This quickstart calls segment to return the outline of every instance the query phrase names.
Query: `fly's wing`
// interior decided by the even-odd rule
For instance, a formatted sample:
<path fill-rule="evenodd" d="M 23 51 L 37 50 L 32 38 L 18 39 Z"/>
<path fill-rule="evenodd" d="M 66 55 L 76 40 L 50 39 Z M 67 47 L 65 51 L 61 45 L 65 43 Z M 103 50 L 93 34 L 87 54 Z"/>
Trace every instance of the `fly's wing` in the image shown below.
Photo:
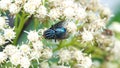
<path fill-rule="evenodd" d="M 61 21 L 57 23 L 53 25 L 52 25 L 50 29 L 54 29 L 63 27 L 63 25 L 64 21 Z"/>

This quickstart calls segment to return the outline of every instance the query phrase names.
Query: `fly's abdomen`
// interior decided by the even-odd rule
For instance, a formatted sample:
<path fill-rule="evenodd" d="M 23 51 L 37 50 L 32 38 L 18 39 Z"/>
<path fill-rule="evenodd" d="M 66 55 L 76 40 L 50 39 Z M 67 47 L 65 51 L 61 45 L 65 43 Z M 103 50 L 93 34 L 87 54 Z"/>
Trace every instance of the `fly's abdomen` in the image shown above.
<path fill-rule="evenodd" d="M 45 37 L 43 38 L 50 39 L 55 39 L 55 31 L 51 29 L 49 29 L 45 31 L 43 35 Z"/>

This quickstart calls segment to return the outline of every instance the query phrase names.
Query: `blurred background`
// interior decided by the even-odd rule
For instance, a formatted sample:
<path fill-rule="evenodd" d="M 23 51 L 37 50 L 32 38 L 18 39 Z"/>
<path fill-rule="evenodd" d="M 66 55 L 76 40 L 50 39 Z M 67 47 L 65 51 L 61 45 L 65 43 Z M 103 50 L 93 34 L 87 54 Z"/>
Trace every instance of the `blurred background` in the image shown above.
<path fill-rule="evenodd" d="M 97 68 L 120 68 L 120 54 L 119 56 L 120 48 L 120 0 L 99 0 L 101 3 L 110 8 L 111 11 L 113 15 L 109 21 L 107 25 L 109 27 L 114 31 L 114 35 L 116 36 L 115 44 L 113 49 L 114 51 L 114 55 L 115 55 L 112 60 L 112 61 L 104 63 L 103 62 L 103 66 Z M 98 64 L 99 66 L 99 63 L 96 62 L 96 66 Z"/>
<path fill-rule="evenodd" d="M 114 15 L 110 20 L 109 24 L 110 24 L 115 21 L 120 22 L 120 0 L 100 0 L 101 3 L 110 8 L 112 12 Z"/>

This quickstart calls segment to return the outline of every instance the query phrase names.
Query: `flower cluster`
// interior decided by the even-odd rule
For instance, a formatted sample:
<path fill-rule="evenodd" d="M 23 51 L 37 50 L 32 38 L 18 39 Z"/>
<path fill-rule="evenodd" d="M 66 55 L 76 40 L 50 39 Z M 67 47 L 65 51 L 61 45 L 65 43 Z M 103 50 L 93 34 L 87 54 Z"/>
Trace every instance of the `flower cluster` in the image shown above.
<path fill-rule="evenodd" d="M 35 38 L 33 36 L 31 35 L 36 34 L 36 35 L 38 34 L 34 31 L 30 31 L 28 35 L 28 39 L 29 42 L 28 44 L 23 44 L 19 46 L 16 47 L 16 46 L 9 44 L 11 45 L 7 45 L 3 51 L 4 52 L 0 52 L 0 56 L 1 54 L 0 59 L 1 62 L 0 63 L 3 63 L 3 61 L 10 62 L 14 65 L 15 65 L 15 68 L 18 64 L 19 65 L 24 68 L 29 68 L 31 65 L 31 61 L 36 60 L 37 60 L 38 64 L 40 61 L 41 60 L 47 60 L 51 58 L 53 53 L 52 54 L 52 49 L 49 48 L 44 46 L 42 42 L 38 39 L 40 37 L 37 37 Z M 32 40 L 29 40 L 30 39 L 32 39 L 33 38 L 34 38 L 35 39 Z M 30 36 L 31 36 L 33 37 L 31 38 L 30 38 Z M 9 60 L 6 59 L 9 58 Z"/>
<path fill-rule="evenodd" d="M 107 19 L 109 18 L 111 13 L 110 13 L 109 9 L 103 6 L 99 3 L 98 2 L 97 0 L 86 1 L 84 2 L 86 4 L 82 4 L 84 3 L 81 1 L 69 0 L 52 0 L 52 1 L 50 0 L 46 2 L 43 1 L 45 0 L 14 0 L 16 1 L 12 0 L 8 0 L 10 1 L 5 0 L 1 0 L 0 3 L 0 9 L 4 10 L 2 11 L 10 10 L 8 11 L 12 14 L 16 14 L 20 12 L 21 11 L 25 11 L 25 12 L 30 14 L 31 16 L 32 14 L 36 17 L 40 19 L 44 19 L 48 17 L 53 20 L 59 19 L 63 18 L 71 20 L 71 19 L 76 20 L 85 20 L 87 16 L 90 22 L 92 22 L 94 18 L 95 20 L 96 18 L 101 16 L 102 19 L 107 18 Z M 101 14 L 100 15 L 98 14 L 97 13 L 97 12 Z M 95 11 L 96 13 L 96 14 L 94 13 Z"/>
<path fill-rule="evenodd" d="M 113 59 L 117 60 L 118 61 L 120 61 L 120 60 L 117 59 L 119 59 L 120 55 L 119 54 L 120 46 L 119 42 L 120 43 L 119 37 L 120 31 L 119 32 L 120 24 L 119 22 L 112 22 L 114 23 L 110 25 L 109 28 L 109 29 L 113 30 L 116 37 L 118 37 L 118 38 L 114 38 L 115 40 L 114 39 L 115 43 L 114 41 L 114 46 L 111 52 L 113 53 Z"/>
<path fill-rule="evenodd" d="M 39 67 L 42 68 L 91 68 L 92 65 L 94 65 L 92 58 L 94 59 L 99 58 L 104 61 L 109 56 L 108 53 L 112 50 L 114 38 L 112 31 L 105 27 L 108 21 L 111 16 L 111 13 L 109 9 L 101 4 L 100 4 L 98 0 L 46 0 L 0 0 L 0 29 L 0 45 L 5 45 L 2 49 L 0 53 L 0 65 L 5 68 L 4 64 L 9 65 L 10 63 L 12 67 L 33 68 Z M 50 39 L 45 39 L 43 35 L 46 28 L 52 30 L 56 35 L 57 29 L 56 31 L 56 27 L 54 28 L 54 24 L 58 22 L 59 21 L 63 23 L 57 28 L 61 28 L 61 27 L 65 29 L 66 34 L 70 35 L 65 39 L 55 39 L 55 42 Z M 2 17 L 5 13 L 12 17 L 13 15 L 13 20 L 14 26 L 12 29 L 6 22 L 5 17 Z M 34 30 L 30 30 L 29 32 L 23 29 L 32 21 L 34 24 L 36 29 Z M 21 37 L 22 32 L 27 34 L 26 39 L 28 41 L 22 41 L 23 43 L 22 44 L 18 43 L 19 37 Z M 63 31 L 59 29 L 59 30 L 58 34 Z M 48 31 L 48 34 L 51 35 L 50 31 Z M 40 29 L 36 28 L 40 25 Z M 113 50 L 115 53 L 119 51 L 117 51 Z M 118 47 L 114 47 L 115 50 Z M 113 29 L 118 29 L 117 27 Z M 55 25 L 55 26 L 59 26 L 60 25 Z M 53 29 L 51 28 L 49 27 L 53 27 Z M 6 43 L 9 42 L 11 43 Z"/>
<path fill-rule="evenodd" d="M 65 62 L 66 63 L 69 64 L 69 61 L 73 61 L 76 62 L 75 67 L 80 67 L 78 66 L 85 67 L 89 67 L 93 64 L 92 63 L 91 57 L 86 56 L 86 55 L 77 49 L 73 47 L 67 48 L 69 49 L 64 49 L 64 48 L 59 50 L 57 53 L 58 54 L 53 54 L 53 53 L 52 49 L 44 45 L 39 38 L 40 36 L 38 34 L 39 33 L 35 31 L 26 32 L 29 34 L 27 36 L 28 40 L 28 44 L 23 44 L 19 46 L 16 47 L 16 46 L 9 44 L 11 45 L 7 45 L 3 51 L 4 52 L 0 52 L 0 63 L 3 63 L 3 61 L 10 62 L 16 67 L 18 65 L 19 65 L 24 68 L 28 68 L 33 65 L 31 64 L 33 60 L 37 60 L 37 63 L 41 66 L 39 67 L 43 67 L 43 68 L 47 65 L 44 63 L 47 63 L 49 67 L 55 68 L 58 67 L 64 67 Z M 52 58 L 56 58 L 59 57 L 59 62 L 58 60 L 59 65 L 55 64 L 55 66 L 53 65 L 48 64 L 48 60 Z M 34 37 L 32 36 L 37 35 L 38 35 L 38 36 Z M 9 58 L 9 60 L 6 59 Z"/>
<path fill-rule="evenodd" d="M 6 23 L 7 19 L 7 17 L 4 17 L 0 16 L 0 24 L 1 22 L 0 27 L 0 46 L 5 44 L 9 42 L 10 41 L 11 43 L 13 38 L 14 39 L 15 38 L 15 34 L 16 34 L 14 30 L 14 28 L 12 28 Z"/>
<path fill-rule="evenodd" d="M 86 68 L 90 68 L 92 64 L 92 61 L 90 56 L 87 56 L 83 53 L 81 53 L 83 52 L 73 47 L 68 48 L 70 49 L 64 49 L 64 48 L 59 51 L 58 54 L 59 59 L 60 57 L 59 63 L 63 63 L 61 64 L 67 63 L 67 65 L 69 61 L 72 62 L 72 61 L 76 62 L 74 65 L 75 68 L 79 67 Z"/>
<path fill-rule="evenodd" d="M 68 19 L 72 20 L 70 19 L 80 20 L 85 18 L 86 16 L 85 7 L 84 7 L 79 3 L 78 3 L 73 0 L 52 0 L 54 1 L 49 1 L 50 5 L 50 12 L 48 14 L 51 20 L 52 18 L 53 20 L 58 19 L 64 17 L 67 19 Z"/>

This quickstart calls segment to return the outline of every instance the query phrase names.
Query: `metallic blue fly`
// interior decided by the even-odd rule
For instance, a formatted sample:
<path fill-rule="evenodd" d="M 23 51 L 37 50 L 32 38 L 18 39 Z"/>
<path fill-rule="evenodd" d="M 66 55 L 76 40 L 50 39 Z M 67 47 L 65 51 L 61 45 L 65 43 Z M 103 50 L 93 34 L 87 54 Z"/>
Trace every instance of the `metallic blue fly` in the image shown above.
<path fill-rule="evenodd" d="M 57 24 L 51 26 L 48 30 L 44 31 L 44 34 L 43 35 L 45 39 L 56 39 L 54 40 L 59 39 L 63 39 L 67 38 L 67 29 L 63 26 L 64 22 L 65 21 L 60 21 L 62 22 L 58 22 Z"/>

